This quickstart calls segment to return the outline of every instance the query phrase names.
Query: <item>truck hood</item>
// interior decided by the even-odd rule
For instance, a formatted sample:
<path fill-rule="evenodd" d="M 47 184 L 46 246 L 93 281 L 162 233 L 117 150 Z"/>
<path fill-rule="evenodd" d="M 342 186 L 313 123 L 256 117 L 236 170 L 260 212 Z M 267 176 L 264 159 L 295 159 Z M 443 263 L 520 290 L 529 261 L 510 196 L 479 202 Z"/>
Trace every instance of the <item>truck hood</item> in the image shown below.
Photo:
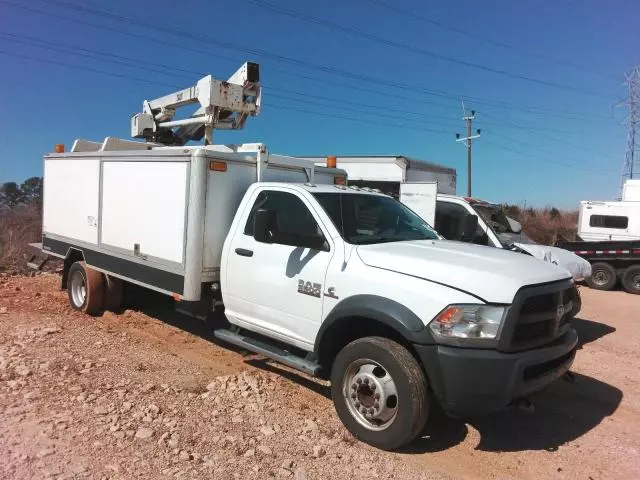
<path fill-rule="evenodd" d="M 422 240 L 416 241 L 395 242 L 357 246 L 357 254 L 366 265 L 417 277 L 449 286 L 469 293 L 491 303 L 511 303 L 517 291 L 523 286 L 556 281 L 571 278 L 571 274 L 561 267 L 540 261 L 533 257 L 501 249 L 445 240 Z"/>

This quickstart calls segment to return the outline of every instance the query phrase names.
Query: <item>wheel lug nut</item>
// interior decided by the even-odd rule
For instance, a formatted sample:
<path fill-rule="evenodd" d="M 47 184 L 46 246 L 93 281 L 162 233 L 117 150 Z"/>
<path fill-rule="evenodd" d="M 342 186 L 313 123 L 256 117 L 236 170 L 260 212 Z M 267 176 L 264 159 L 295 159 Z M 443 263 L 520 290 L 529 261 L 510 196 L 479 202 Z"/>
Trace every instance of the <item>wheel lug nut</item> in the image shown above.
<path fill-rule="evenodd" d="M 355 402 L 355 407 L 358 408 L 360 407 L 360 402 L 355 401 L 357 402 Z"/>
<path fill-rule="evenodd" d="M 355 400 L 357 397 L 356 393 L 355 392 L 351 394 L 351 398 Z"/>
<path fill-rule="evenodd" d="M 379 400 L 380 396 L 379 392 L 378 394 L 377 392 L 374 396 L 375 399 L 378 400 Z"/>
<path fill-rule="evenodd" d="M 377 401 L 374 405 L 374 407 L 376 410 L 379 409 L 379 404 Z"/>
<path fill-rule="evenodd" d="M 362 379 L 358 378 L 356 381 L 356 382 L 358 385 L 362 383 Z"/>
<path fill-rule="evenodd" d="M 369 414 L 372 415 L 373 415 L 374 411 L 374 410 L 373 408 L 369 408 Z"/>
<path fill-rule="evenodd" d="M 370 387 L 371 389 L 375 391 L 376 390 L 376 386 L 375 383 L 372 383 Z"/>
<path fill-rule="evenodd" d="M 352 384 L 352 389 L 355 390 L 357 389 L 357 385 L 355 384 L 356 383 Z"/>
<path fill-rule="evenodd" d="M 365 378 L 364 381 L 365 384 L 369 384 L 369 379 L 367 378 Z"/>

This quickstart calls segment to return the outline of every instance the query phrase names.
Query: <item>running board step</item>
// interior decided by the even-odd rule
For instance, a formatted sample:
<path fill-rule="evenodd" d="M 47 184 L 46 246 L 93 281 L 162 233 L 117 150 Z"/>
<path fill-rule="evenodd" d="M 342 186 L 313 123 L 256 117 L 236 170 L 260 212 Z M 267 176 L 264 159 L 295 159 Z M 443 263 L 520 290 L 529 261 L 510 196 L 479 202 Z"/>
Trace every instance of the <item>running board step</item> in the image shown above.
<path fill-rule="evenodd" d="M 259 354 L 288 366 L 302 371 L 313 376 L 317 376 L 321 368 L 319 364 L 288 352 L 280 348 L 265 342 L 236 333 L 227 329 L 216 329 L 213 333 L 216 338 Z"/>

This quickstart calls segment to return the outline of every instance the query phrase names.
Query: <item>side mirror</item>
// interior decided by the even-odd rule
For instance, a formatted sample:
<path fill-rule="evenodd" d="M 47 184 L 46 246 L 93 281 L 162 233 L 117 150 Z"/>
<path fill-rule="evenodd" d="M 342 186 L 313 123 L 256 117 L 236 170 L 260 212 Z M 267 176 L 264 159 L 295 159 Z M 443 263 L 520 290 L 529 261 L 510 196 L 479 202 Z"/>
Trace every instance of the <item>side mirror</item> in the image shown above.
<path fill-rule="evenodd" d="M 509 224 L 510 228 L 513 233 L 518 234 L 522 232 L 522 224 L 516 220 L 510 217 L 506 217 Z"/>
<path fill-rule="evenodd" d="M 276 224 L 276 216 L 274 211 L 263 209 L 258 209 L 255 214 L 254 221 L 254 230 L 253 237 L 257 242 L 266 243 L 273 243 L 273 237 Z"/>
<path fill-rule="evenodd" d="M 460 236 L 460 240 L 464 242 L 473 242 L 475 239 L 478 223 L 478 217 L 475 215 L 469 214 L 465 216 L 463 224 L 463 230 Z"/>

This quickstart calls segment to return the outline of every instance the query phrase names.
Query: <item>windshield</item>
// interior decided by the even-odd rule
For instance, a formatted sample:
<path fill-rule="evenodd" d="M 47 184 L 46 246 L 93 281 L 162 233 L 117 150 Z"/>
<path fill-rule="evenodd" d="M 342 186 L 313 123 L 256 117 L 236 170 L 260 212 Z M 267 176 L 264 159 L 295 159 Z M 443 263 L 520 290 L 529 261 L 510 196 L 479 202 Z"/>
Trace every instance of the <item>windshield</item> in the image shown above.
<path fill-rule="evenodd" d="M 482 218 L 497 234 L 506 233 L 515 233 L 512 230 L 507 218 L 503 213 L 501 208 L 495 205 L 485 204 L 471 204 L 472 207 Z"/>
<path fill-rule="evenodd" d="M 533 244 L 537 243 L 530 239 L 523 231 L 514 232 L 508 217 L 504 213 L 500 206 L 491 204 L 472 204 L 472 208 L 481 216 L 486 223 L 494 232 L 503 246 L 507 248 L 512 248 L 515 243 L 526 244 Z"/>
<path fill-rule="evenodd" d="M 403 204 L 389 197 L 378 195 L 346 193 L 317 193 L 313 195 L 325 210 L 344 239 L 348 242 L 354 244 L 369 244 L 413 240 L 420 240 L 439 239 L 438 234 L 421 218 Z"/>

